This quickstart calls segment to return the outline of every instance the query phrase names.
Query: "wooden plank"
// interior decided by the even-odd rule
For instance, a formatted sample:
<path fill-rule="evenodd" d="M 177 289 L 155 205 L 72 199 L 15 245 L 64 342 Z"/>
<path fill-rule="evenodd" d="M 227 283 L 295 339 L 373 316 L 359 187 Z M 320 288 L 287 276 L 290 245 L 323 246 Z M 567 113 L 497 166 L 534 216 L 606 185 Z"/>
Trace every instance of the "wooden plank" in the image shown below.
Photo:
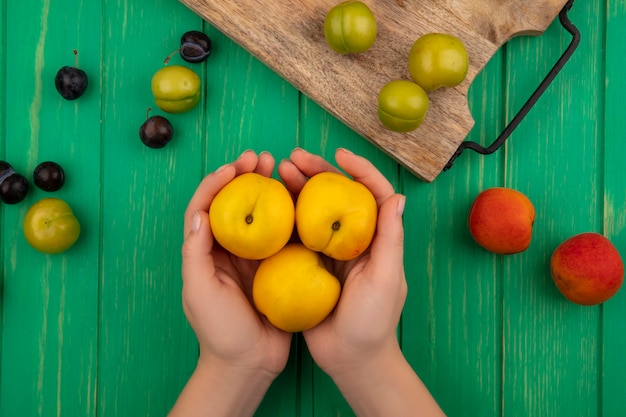
<path fill-rule="evenodd" d="M 605 91 L 603 132 L 605 136 L 604 169 L 603 174 L 605 187 L 604 194 L 604 223 L 603 227 L 605 235 L 611 239 L 626 263 L 626 189 L 623 158 L 626 147 L 623 130 L 624 126 L 623 114 L 620 110 L 626 85 L 623 75 L 623 69 L 626 62 L 626 46 L 623 41 L 626 37 L 626 3 L 620 1 L 608 0 L 606 10 L 607 16 L 606 21 L 605 64 L 606 72 L 604 81 Z M 602 360 L 601 392 L 602 416 L 616 416 L 622 414 L 626 408 L 626 384 L 624 383 L 626 374 L 626 342 L 624 336 L 626 332 L 626 290 L 624 286 L 614 297 L 602 306 L 602 333 L 603 341 L 601 354 Z"/>
<path fill-rule="evenodd" d="M 2 107 L 5 123 L 5 156 L 15 168 L 30 179 L 35 165 L 46 160 L 53 160 L 65 167 L 66 183 L 60 191 L 50 195 L 34 187 L 24 201 L 16 205 L 3 207 L 2 239 L 4 284 L 2 306 L 3 310 L 0 415 L 70 415 L 95 416 L 97 361 L 99 209 L 100 199 L 99 177 L 100 171 L 99 154 L 90 151 L 100 145 L 99 94 L 98 90 L 100 33 L 91 29 L 100 27 L 101 9 L 97 4 L 85 4 L 79 8 L 55 8 L 49 2 L 27 1 L 22 3 L 5 2 L 6 21 L 2 42 L 7 65 L 1 78 L 4 85 L 3 103 L 11 103 Z M 41 198 L 54 196 L 63 199 L 70 204 L 83 226 L 82 235 L 76 245 L 64 255 L 45 255 L 32 249 L 23 238 L 21 222 L 29 206 Z M 92 77 L 93 83 L 81 99 L 70 103 L 59 96 L 54 86 L 54 76 L 61 66 L 74 64 L 73 48 L 80 50 L 80 65 Z"/>
<path fill-rule="evenodd" d="M 75 247 L 63 255 L 46 256 L 32 250 L 23 239 L 20 224 L 29 205 L 47 194 L 34 189 L 24 202 L 13 206 L 0 204 L 1 319 L 0 344 L 0 415 L 38 416 L 165 415 L 192 371 L 197 355 L 197 344 L 183 314 L 180 299 L 180 255 L 182 212 L 202 175 L 249 149 L 269 151 L 280 161 L 297 145 L 331 158 L 338 145 L 370 157 L 408 198 L 405 214 L 406 264 L 409 293 L 400 330 L 403 351 L 448 415 L 521 415 L 620 416 L 626 408 L 624 341 L 625 290 L 600 307 L 582 308 L 565 301 L 552 284 L 546 264 L 558 242 L 575 233 L 591 229 L 605 232 L 626 256 L 626 189 L 622 172 L 624 147 L 622 115 L 625 3 L 576 0 L 570 16 L 583 32 L 583 43 L 549 90 L 501 150 L 487 157 L 467 151 L 431 185 L 422 182 L 359 134 L 221 33 L 183 7 L 163 1 L 90 4 L 78 0 L 0 2 L 0 155 L 26 175 L 43 159 L 55 159 L 65 167 L 69 182 L 57 195 L 70 202 L 84 226 L 83 235 Z M 473 119 L 477 120 L 468 138 L 488 145 L 538 84 L 570 39 L 557 23 L 539 38 L 514 39 L 475 77 L 468 94 Z M 152 101 L 148 80 L 187 29 L 205 29 L 215 40 L 214 56 L 198 68 L 208 90 L 203 103 L 190 114 L 171 116 L 180 135 L 165 150 L 147 150 L 138 140 L 137 129 Z M 466 228 L 466 214 L 472 199 L 481 189 L 504 184 L 527 192 L 537 207 L 538 215 L 532 247 L 524 254 L 500 258 L 475 246 Z M 256 417 L 354 415 L 330 379 L 315 366 L 300 335 L 296 336 L 285 372 L 274 382 Z M 74 103 L 66 102 L 55 92 L 51 79 L 59 66 L 73 62 L 71 48 L 79 48 L 81 65 L 93 77 L 89 94 Z M 455 21 L 479 20 L 458 8 Z M 498 25 L 486 25 L 484 35 L 498 37 Z"/>
<path fill-rule="evenodd" d="M 0 206 L 0 265 L 2 265 L 2 269 L 0 269 L 0 323 L 4 323 L 4 292 L 6 272 L 5 263 L 5 242 L 3 230 L 5 223 L 4 208 Z M 6 114 L 4 110 L 0 112 L 0 160 L 5 160 Z M 6 39 L 6 27 L 7 23 L 6 4 L 6 0 L 0 0 L 0 39 Z M 6 64 L 6 46 L 0 50 L 0 80 L 6 80 L 5 72 Z M 3 355 L 2 355 L 4 344 L 4 326 L 0 326 L 0 384 L 3 379 L 2 374 Z M 6 109 L 6 103 L 5 82 L 0 81 L 0 109 Z M 0 410 L 2 406 L 2 389 L 0 385 Z"/>
<path fill-rule="evenodd" d="M 322 30 L 325 13 L 338 2 L 333 0 L 285 1 L 258 2 L 254 0 L 223 2 L 212 2 L 204 0 L 181 0 L 190 8 L 232 38 L 332 114 L 426 181 L 432 181 L 439 173 L 472 127 L 473 121 L 467 107 L 466 91 L 474 78 L 504 41 L 522 31 L 542 31 L 567 1 L 561 0 L 536 1 L 530 9 L 524 1 L 490 1 L 486 7 L 480 2 L 459 0 L 448 3 L 432 0 L 418 3 L 390 0 L 374 2 L 370 5 L 378 23 L 379 35 L 374 46 L 365 54 L 343 56 L 333 52 L 326 44 Z M 428 116 L 422 126 L 415 131 L 402 134 L 388 131 L 380 123 L 377 116 L 377 95 L 381 87 L 390 80 L 409 77 L 406 62 L 411 45 L 419 35 L 432 31 L 452 33 L 463 41 L 471 58 L 467 80 L 456 88 L 431 92 Z"/>
<path fill-rule="evenodd" d="M 165 415 L 174 403 L 196 364 L 197 342 L 184 316 L 181 303 L 180 249 L 182 244 L 183 212 L 202 175 L 204 146 L 201 133 L 206 122 L 205 101 L 189 113 L 169 116 L 175 131 L 175 138 L 163 149 L 146 148 L 140 141 L 137 131 L 145 119 L 147 107 L 153 107 L 151 115 L 162 114 L 154 104 L 150 84 L 153 73 L 162 67 L 164 58 L 179 47 L 180 36 L 187 30 L 203 28 L 203 22 L 187 10 L 162 0 L 148 3 L 105 3 L 102 30 L 107 36 L 102 56 L 102 177 L 100 279 L 98 381 L 97 415 Z M 193 70 L 202 71 L 205 65 L 190 66 Z M 170 63 L 181 63 L 182 59 L 176 55 Z"/>
<path fill-rule="evenodd" d="M 601 31 L 604 15 L 600 3 L 582 0 L 576 2 L 569 15 L 585 36 L 579 49 L 507 143 L 506 185 L 524 192 L 535 205 L 537 214 L 532 245 L 525 253 L 505 258 L 502 278 L 503 292 L 503 415 L 560 415 L 577 416 L 598 415 L 601 334 L 599 330 L 599 308 L 578 306 L 566 300 L 557 290 L 550 277 L 549 262 L 552 252 L 561 241 L 576 233 L 602 229 L 602 183 L 601 166 L 604 143 L 596 121 L 601 117 L 599 88 L 602 84 L 602 55 L 595 52 L 602 49 Z M 572 37 L 555 22 L 540 39 L 514 39 L 508 64 L 511 111 L 519 107 L 548 71 Z"/>
<path fill-rule="evenodd" d="M 448 416 L 466 415 L 471 408 L 473 415 L 501 415 L 501 338 L 502 334 L 501 265 L 497 257 L 486 252 L 473 241 L 467 228 L 467 216 L 474 197 L 485 188 L 503 185 L 503 151 L 486 157 L 468 151 L 460 156 L 451 170 L 444 173 L 432 184 L 423 184 L 405 170 L 401 178 L 404 191 L 407 195 L 407 205 L 404 216 L 405 230 L 405 265 L 409 291 L 401 322 L 402 346 L 407 358 Z M 505 106 L 502 77 L 504 53 L 501 49 L 473 82 L 469 95 L 472 112 L 477 122 L 467 139 L 486 145 L 495 138 L 504 127 L 504 112 Z"/>
<path fill-rule="evenodd" d="M 252 149 L 257 152 L 270 151 L 278 163 L 283 158 L 288 157 L 297 140 L 299 109 L 299 92 L 265 65 L 213 27 L 210 33 L 214 41 L 214 52 L 207 67 L 206 80 L 208 92 L 207 101 L 206 157 L 207 169 L 212 170 L 227 162 L 234 160 L 247 149 Z"/>

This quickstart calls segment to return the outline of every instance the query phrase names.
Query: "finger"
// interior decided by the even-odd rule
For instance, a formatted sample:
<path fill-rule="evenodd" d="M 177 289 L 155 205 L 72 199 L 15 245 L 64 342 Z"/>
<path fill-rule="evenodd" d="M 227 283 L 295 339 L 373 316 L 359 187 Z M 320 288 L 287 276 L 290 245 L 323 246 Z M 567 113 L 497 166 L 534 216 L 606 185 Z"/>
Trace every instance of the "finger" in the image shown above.
<path fill-rule="evenodd" d="M 255 169 L 255 172 L 261 175 L 268 177 L 272 175 L 275 165 L 275 161 L 272 155 L 268 151 L 264 151 L 259 154 L 258 159 L 257 165 Z"/>
<path fill-rule="evenodd" d="M 384 202 L 379 211 L 377 223 L 376 234 L 370 248 L 370 263 L 375 270 L 372 277 L 383 277 L 386 279 L 390 276 L 404 276 L 403 271 L 404 231 L 402 221 L 402 214 L 404 209 L 405 197 L 399 194 L 395 194 Z"/>
<path fill-rule="evenodd" d="M 280 163 L 278 167 L 278 172 L 287 188 L 293 195 L 297 195 L 310 177 L 318 173 L 327 171 L 338 172 L 340 171 L 320 156 L 312 154 L 300 148 L 292 150 L 289 160 L 285 160 Z"/>
<path fill-rule="evenodd" d="M 366 186 L 373 194 L 377 202 L 379 207 L 389 198 L 395 193 L 392 185 L 380 171 L 367 159 L 357 155 L 346 149 L 341 148 L 336 151 L 335 157 L 338 165 L 346 171 L 354 180 L 359 182 Z"/>
<path fill-rule="evenodd" d="M 290 156 L 291 161 L 305 176 L 309 178 L 318 173 L 327 171 L 340 172 L 339 169 L 326 160 L 321 156 L 313 154 L 301 148 L 298 148 L 293 150 Z"/>
<path fill-rule="evenodd" d="M 292 195 L 297 195 L 305 184 L 307 180 L 307 178 L 298 168 L 292 161 L 288 160 L 282 160 L 278 167 L 278 173 L 280 177 L 283 181 L 286 187 Z"/>
<path fill-rule="evenodd" d="M 213 238 L 209 228 L 209 221 L 208 214 L 204 211 L 196 211 L 192 216 L 190 224 L 190 229 L 184 240 L 182 248 L 182 275 L 184 284 L 192 286 L 202 286 L 209 285 L 207 278 L 215 275 L 215 265 L 211 254 L 213 246 Z"/>
<path fill-rule="evenodd" d="M 191 199 L 184 214 L 184 236 L 188 234 L 191 228 L 192 217 L 196 212 L 201 211 L 208 212 L 211 203 L 217 193 L 229 182 L 236 176 L 236 169 L 231 163 L 223 166 L 214 172 L 208 175 L 203 179 Z"/>
<path fill-rule="evenodd" d="M 236 170 L 236 174 L 240 175 L 247 172 L 251 172 L 255 170 L 257 166 L 259 158 L 254 151 L 250 150 L 246 150 L 234 161 L 232 163 Z"/>

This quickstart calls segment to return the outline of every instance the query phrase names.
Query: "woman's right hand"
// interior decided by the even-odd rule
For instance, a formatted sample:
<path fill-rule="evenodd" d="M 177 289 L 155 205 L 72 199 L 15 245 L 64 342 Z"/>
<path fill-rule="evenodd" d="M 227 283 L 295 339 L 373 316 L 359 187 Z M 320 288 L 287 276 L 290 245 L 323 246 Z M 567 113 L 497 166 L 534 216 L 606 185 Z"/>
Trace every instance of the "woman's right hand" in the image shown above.
<path fill-rule="evenodd" d="M 357 259 L 343 262 L 328 259 L 331 271 L 342 281 L 342 291 L 336 308 L 325 321 L 304 333 L 305 341 L 314 360 L 335 382 L 358 416 L 442 416 L 442 412 L 404 357 L 397 339 L 397 328 L 407 295 L 407 286 L 404 270 L 404 235 L 402 217 L 405 201 L 404 196 L 395 193 L 391 184 L 368 160 L 343 149 L 338 149 L 335 156 L 338 166 L 354 179 L 367 187 L 375 197 L 379 209 L 376 233 L 369 249 Z M 279 166 L 279 174 L 291 192 L 297 195 L 309 178 L 322 171 L 339 171 L 319 156 L 297 149 L 292 153 L 289 161 L 283 161 Z"/>

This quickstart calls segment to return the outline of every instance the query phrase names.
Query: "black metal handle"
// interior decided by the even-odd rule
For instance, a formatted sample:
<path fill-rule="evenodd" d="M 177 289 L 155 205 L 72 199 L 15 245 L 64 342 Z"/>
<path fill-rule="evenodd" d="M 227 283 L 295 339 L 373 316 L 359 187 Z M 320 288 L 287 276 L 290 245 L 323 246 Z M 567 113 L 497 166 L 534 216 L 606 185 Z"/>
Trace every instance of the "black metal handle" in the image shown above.
<path fill-rule="evenodd" d="M 562 55 L 539 86 L 533 93 L 527 101 L 494 142 L 489 147 L 484 147 L 476 142 L 470 141 L 462 142 L 446 165 L 443 169 L 445 171 L 449 170 L 458 156 L 462 153 L 464 149 L 470 149 L 478 153 L 485 155 L 493 153 L 502 145 L 532 108 L 573 54 L 580 42 L 580 33 L 576 26 L 570 21 L 567 15 L 573 4 L 574 0 L 569 0 L 562 9 L 559 14 L 559 19 L 562 25 L 572 36 L 572 40 Z"/>

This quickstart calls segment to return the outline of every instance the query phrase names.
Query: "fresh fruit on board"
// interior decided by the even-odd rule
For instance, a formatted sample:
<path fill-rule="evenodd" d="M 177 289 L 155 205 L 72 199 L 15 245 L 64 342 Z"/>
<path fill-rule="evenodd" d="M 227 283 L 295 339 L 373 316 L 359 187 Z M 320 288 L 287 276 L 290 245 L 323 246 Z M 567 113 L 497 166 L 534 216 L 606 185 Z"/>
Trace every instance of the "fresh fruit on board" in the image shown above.
<path fill-rule="evenodd" d="M 378 101 L 378 115 L 381 122 L 385 127 L 393 131 L 400 132 L 407 132 L 417 129 L 423 122 L 429 106 L 429 99 L 427 94 L 422 87 L 415 83 L 407 80 L 393 80 L 384 85 L 379 92 Z"/>
<path fill-rule="evenodd" d="M 45 198 L 35 203 L 28 209 L 23 222 L 23 232 L 26 240 L 34 249 L 47 254 L 55 254 L 63 252 L 73 246 L 80 236 L 80 224 L 69 205 L 63 200 L 56 198 Z"/>
<path fill-rule="evenodd" d="M 65 184 L 65 173 L 62 167 L 57 163 L 53 161 L 45 161 L 36 166 L 33 172 L 33 181 L 36 186 L 42 190 L 48 192 L 54 192 L 59 190 Z"/>
<path fill-rule="evenodd" d="M 341 54 L 356 53 L 364 52 L 374 45 L 377 35 L 377 23 L 374 15 L 368 6 L 361 1 L 351 0 L 347 0 L 336 5 L 329 10 L 325 17 L 324 24 L 324 36 L 329 46 L 336 52 Z"/>
<path fill-rule="evenodd" d="M 594 305 L 602 303 L 614 296 L 620 288 L 624 279 L 624 265 L 621 257 L 617 249 L 609 239 L 598 233 L 586 232 L 568 238 L 557 247 L 553 253 L 550 262 L 550 272 L 555 284 L 561 293 L 571 302 L 582 305 Z"/>
<path fill-rule="evenodd" d="M 74 100 L 82 96 L 88 87 L 88 76 L 82 69 L 78 68 L 78 53 L 75 48 L 73 52 L 75 56 L 75 66 L 62 66 L 57 72 L 55 78 L 55 86 L 60 95 L 67 100 Z"/>
<path fill-rule="evenodd" d="M 319 253 L 311 250 L 299 243 L 292 243 L 287 245 L 278 252 L 261 262 L 253 279 L 252 290 L 253 301 L 257 310 L 265 316 L 274 326 L 287 332 L 298 332 L 305 331 L 321 323 L 333 310 L 340 296 L 341 288 L 340 281 L 325 268 Z"/>
<path fill-rule="evenodd" d="M 28 181 L 22 174 L 16 173 L 11 165 L 4 161 L 0 161 L 0 200 L 6 204 L 16 204 L 22 201 L 28 193 L 29 187 Z"/>
<path fill-rule="evenodd" d="M 295 209 L 296 227 L 298 235 L 305 246 L 314 251 L 321 252 L 336 260 L 348 260 L 356 258 L 368 248 L 373 238 L 376 227 L 377 217 L 377 202 L 369 189 L 362 184 L 342 174 L 333 172 L 322 172 L 311 177 L 305 184 L 298 196 Z"/>
<path fill-rule="evenodd" d="M 162 110 L 168 113 L 181 113 L 186 112 L 192 109 L 198 104 L 201 94 L 201 79 L 194 71 L 184 66 L 178 65 L 170 65 L 160 68 L 153 76 L 151 82 L 151 87 L 156 105 Z"/>
<path fill-rule="evenodd" d="M 502 255 L 519 253 L 525 251 L 531 243 L 535 214 L 534 206 L 525 194 L 513 189 L 504 187 L 493 187 L 480 192 L 475 199 L 470 209 L 468 220 L 469 231 L 476 242 L 488 251 Z"/>
<path fill-rule="evenodd" d="M 156 149 L 161 148 L 168 144 L 172 139 L 174 132 L 171 122 L 165 117 L 157 115 L 147 117 L 143 124 L 140 126 L 139 135 L 141 142 L 148 147 Z M 152 109 L 148 109 L 148 113 Z"/>
<path fill-rule="evenodd" d="M 294 226 L 294 204 L 291 195 L 282 183 L 278 180 L 255 173 L 246 173 L 236 177 L 222 188 L 214 198 L 209 209 L 209 217 L 214 237 L 222 247 L 236 256 L 247 259 L 258 260 L 266 258 L 276 253 L 286 245 L 292 235 Z"/>
<path fill-rule="evenodd" d="M 467 75 L 469 64 L 469 59 L 467 51 L 461 40 L 451 34 L 443 33 L 429 33 L 419 37 L 414 43 L 409 53 L 408 63 L 410 76 L 414 81 L 427 91 L 431 91 L 446 87 L 454 87 L 463 82 Z"/>

